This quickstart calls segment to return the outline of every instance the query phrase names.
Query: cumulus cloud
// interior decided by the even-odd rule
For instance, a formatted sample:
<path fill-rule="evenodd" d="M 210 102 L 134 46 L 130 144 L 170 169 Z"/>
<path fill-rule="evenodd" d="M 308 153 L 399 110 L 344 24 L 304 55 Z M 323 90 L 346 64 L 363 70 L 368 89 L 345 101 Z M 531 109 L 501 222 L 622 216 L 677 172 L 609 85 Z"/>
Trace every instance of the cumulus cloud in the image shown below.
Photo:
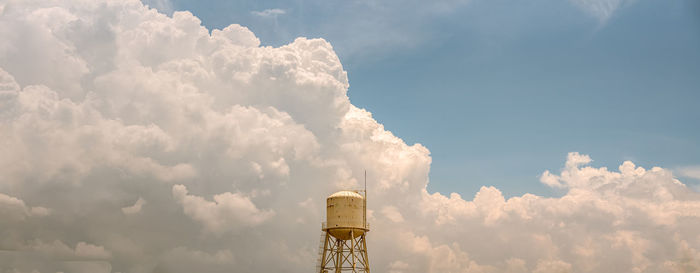
<path fill-rule="evenodd" d="M 342 188 L 359 188 L 364 169 L 368 171 L 369 217 L 372 227 L 368 240 L 371 264 L 375 271 L 414 272 L 692 272 L 700 267 L 700 197 L 665 169 L 657 167 L 646 169 L 624 161 L 617 170 L 593 167 L 590 156 L 571 152 L 561 170 L 543 172 L 541 182 L 564 191 L 561 197 L 543 197 L 530 194 L 506 199 L 496 187 L 484 187 L 471 198 L 426 192 L 431 161 L 428 149 L 419 144 L 409 145 L 376 122 L 368 111 L 352 106 L 347 96 L 348 78 L 331 45 L 322 39 L 299 38 L 282 47 L 261 47 L 258 37 L 238 24 L 208 32 L 190 12 L 175 12 L 169 17 L 136 1 L 1 1 L 0 23 L 0 157 L 0 272 L 221 272 L 306 272 L 314 268 L 326 195 Z"/>
<path fill-rule="evenodd" d="M 34 207 L 27 206 L 23 200 L 4 194 L 0 193 L 0 218 L 22 220 L 27 217 L 36 216 L 45 216 L 49 214 L 49 210 L 46 208 L 38 206 Z"/>
<path fill-rule="evenodd" d="M 385 206 L 382 210 L 382 214 L 388 219 L 394 222 L 399 223 L 404 221 L 403 217 L 397 208 L 393 206 Z"/>
<path fill-rule="evenodd" d="M 199 196 L 189 195 L 185 186 L 181 185 L 175 185 L 172 190 L 174 198 L 183 206 L 184 213 L 194 219 L 200 222 L 210 231 L 217 233 L 232 229 L 236 229 L 241 226 L 256 226 L 275 215 L 273 211 L 267 210 L 263 211 L 257 208 L 249 198 L 239 193 L 233 193 L 228 192 L 219 194 L 213 196 L 214 201 L 210 202 Z"/>
<path fill-rule="evenodd" d="M 51 243 L 45 243 L 37 239 L 29 244 L 26 248 L 27 249 L 56 257 L 60 257 L 66 259 L 76 258 L 99 259 L 104 259 L 108 258 L 112 255 L 101 246 L 94 245 L 84 242 L 78 242 L 73 249 L 60 240 L 57 240 Z"/>
<path fill-rule="evenodd" d="M 143 205 L 144 205 L 147 203 L 143 198 L 139 197 L 137 201 L 131 206 L 123 207 L 122 210 L 123 213 L 128 215 L 129 214 L 134 214 L 139 213 L 142 209 Z"/>
<path fill-rule="evenodd" d="M 172 272 L 176 273 L 181 272 L 185 273 L 190 272 L 197 272 L 206 267 L 207 272 L 230 272 L 237 266 L 235 258 L 230 250 L 218 250 L 211 253 L 199 250 L 191 250 L 184 247 L 178 247 L 165 253 L 161 259 L 158 266 L 155 271 Z"/>

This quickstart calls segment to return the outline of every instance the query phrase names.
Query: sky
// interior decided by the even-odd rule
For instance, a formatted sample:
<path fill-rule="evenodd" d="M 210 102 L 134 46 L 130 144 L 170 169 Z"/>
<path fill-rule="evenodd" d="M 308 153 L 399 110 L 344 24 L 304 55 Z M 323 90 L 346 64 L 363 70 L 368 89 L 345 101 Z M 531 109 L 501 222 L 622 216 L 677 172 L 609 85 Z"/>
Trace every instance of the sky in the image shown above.
<path fill-rule="evenodd" d="M 367 236 L 370 266 L 374 272 L 407 273 L 700 272 L 700 201 L 696 119 L 698 55 L 698 5 L 688 1 L 667 2 L 606 0 L 543 1 L 516 4 L 496 1 L 268 2 L 182 2 L 123 0 L 0 0 L 0 273 L 310 272 L 315 267 L 328 195 L 340 190 L 361 189 L 365 170 L 368 178 L 367 220 L 372 227 Z"/>
<path fill-rule="evenodd" d="M 332 44 L 348 74 L 350 86 L 348 94 L 353 104 L 366 109 L 389 130 L 409 143 L 421 143 L 430 149 L 432 160 L 429 190 L 471 195 L 483 185 L 496 185 L 509 197 L 531 192 L 550 196 L 560 194 L 540 185 L 538 175 L 545 169 L 561 169 L 561 159 L 571 150 L 593 155 L 597 166 L 615 167 L 620 161 L 629 160 L 646 167 L 660 166 L 677 170 L 675 174 L 696 186 L 700 177 L 683 170 L 700 168 L 700 127 L 696 125 L 700 112 L 696 106 L 700 99 L 700 9 L 696 1 L 631 1 L 615 0 L 593 1 L 432 1 L 428 3 L 397 1 L 344 1 L 338 4 L 321 1 L 175 1 L 153 1 L 149 4 L 167 12 L 187 9 L 200 18 L 207 28 L 220 28 L 234 22 L 249 28 L 259 36 L 263 45 L 280 46 L 300 36 L 324 38 Z"/>

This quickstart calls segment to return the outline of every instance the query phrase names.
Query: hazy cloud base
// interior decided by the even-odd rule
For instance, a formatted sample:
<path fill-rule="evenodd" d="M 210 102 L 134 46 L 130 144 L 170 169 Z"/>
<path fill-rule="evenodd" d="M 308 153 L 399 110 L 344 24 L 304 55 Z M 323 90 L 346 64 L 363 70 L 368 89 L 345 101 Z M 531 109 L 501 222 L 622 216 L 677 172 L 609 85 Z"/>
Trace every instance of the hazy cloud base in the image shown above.
<path fill-rule="evenodd" d="M 371 266 L 379 272 L 700 272 L 700 197 L 663 168 L 644 169 L 626 161 L 617 170 L 589 167 L 590 157 L 572 152 L 560 173 L 543 172 L 542 183 L 566 192 L 560 199 L 527 194 L 506 200 L 498 189 L 484 186 L 471 201 L 454 194 L 427 193 L 430 152 L 419 144 L 409 146 L 386 130 L 365 111 L 352 105 L 347 96 L 348 78 L 330 44 L 322 40 L 300 38 L 280 48 L 262 47 L 253 33 L 237 24 L 209 33 L 190 12 L 177 12 L 168 17 L 135 1 L 0 1 L 0 228 L 0 272 L 310 272 L 316 258 L 325 195 L 340 188 L 358 188 L 364 168 L 368 170 L 372 229 L 369 236 Z"/>

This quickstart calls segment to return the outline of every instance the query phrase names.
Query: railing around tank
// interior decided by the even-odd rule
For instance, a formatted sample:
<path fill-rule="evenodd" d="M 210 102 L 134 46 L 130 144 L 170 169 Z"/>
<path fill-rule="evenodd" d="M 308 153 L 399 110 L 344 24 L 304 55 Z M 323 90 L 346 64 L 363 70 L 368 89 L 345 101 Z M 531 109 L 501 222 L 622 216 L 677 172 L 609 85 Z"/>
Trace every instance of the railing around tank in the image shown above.
<path fill-rule="evenodd" d="M 324 222 L 321 223 L 322 229 L 323 230 L 327 229 L 328 228 L 327 224 L 328 223 L 324 221 Z M 366 223 L 365 224 L 365 228 L 366 230 L 370 230 L 370 223 L 368 222 Z"/>

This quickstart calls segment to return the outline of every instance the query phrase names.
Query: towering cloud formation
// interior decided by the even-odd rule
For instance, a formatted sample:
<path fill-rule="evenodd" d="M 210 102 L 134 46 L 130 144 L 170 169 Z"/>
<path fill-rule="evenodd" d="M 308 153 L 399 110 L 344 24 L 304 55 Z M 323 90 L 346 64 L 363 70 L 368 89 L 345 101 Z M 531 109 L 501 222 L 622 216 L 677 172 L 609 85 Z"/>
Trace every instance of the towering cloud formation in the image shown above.
<path fill-rule="evenodd" d="M 177 12 L 170 18 L 135 1 L 0 1 L 0 234 L 0 272 L 308 272 L 314 269 L 325 196 L 338 188 L 357 188 L 364 169 L 370 174 L 370 247 L 372 267 L 379 272 L 693 272 L 700 270 L 700 197 L 662 168 L 646 170 L 626 161 L 618 171 L 589 167 L 590 157 L 571 153 L 561 173 L 544 172 L 542 182 L 567 192 L 560 198 L 547 198 L 528 194 L 506 200 L 497 188 L 483 187 L 470 202 L 453 193 L 449 196 L 425 191 L 431 159 L 428 150 L 419 144 L 410 146 L 384 129 L 368 112 L 352 105 L 347 98 L 348 78 L 331 46 L 325 40 L 300 38 L 280 48 L 262 47 L 253 33 L 237 24 L 209 33 L 190 12 Z"/>

